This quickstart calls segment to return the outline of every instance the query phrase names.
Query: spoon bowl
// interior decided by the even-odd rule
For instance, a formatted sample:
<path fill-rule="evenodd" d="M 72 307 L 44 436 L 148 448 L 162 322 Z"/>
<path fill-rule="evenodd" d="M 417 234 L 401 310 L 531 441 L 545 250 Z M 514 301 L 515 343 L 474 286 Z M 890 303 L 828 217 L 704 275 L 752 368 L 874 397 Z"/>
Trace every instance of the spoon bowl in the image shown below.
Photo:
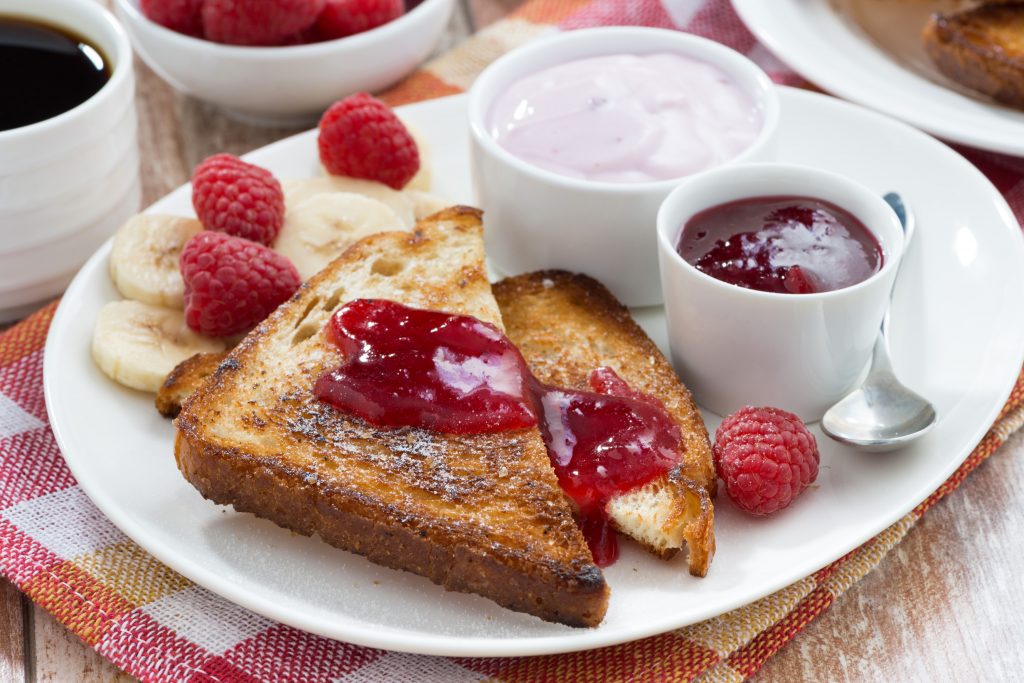
<path fill-rule="evenodd" d="M 889 316 L 887 311 L 875 344 L 870 371 L 863 385 L 832 406 L 822 418 L 821 425 L 823 432 L 834 440 L 866 451 L 879 452 L 898 449 L 926 434 L 936 423 L 937 415 L 933 406 L 928 400 L 901 384 L 893 372 L 888 350 L 887 339 Z M 905 233 L 905 253 L 914 232 L 915 224 L 913 214 L 897 193 L 889 193 L 884 197 L 898 216 Z"/>
<path fill-rule="evenodd" d="M 878 452 L 894 450 L 902 447 L 926 434 L 936 423 L 937 415 L 931 403 L 915 392 L 902 385 L 890 370 L 871 374 L 864 385 L 845 397 L 826 412 L 821 421 L 822 430 L 833 439 L 865 451 Z"/>

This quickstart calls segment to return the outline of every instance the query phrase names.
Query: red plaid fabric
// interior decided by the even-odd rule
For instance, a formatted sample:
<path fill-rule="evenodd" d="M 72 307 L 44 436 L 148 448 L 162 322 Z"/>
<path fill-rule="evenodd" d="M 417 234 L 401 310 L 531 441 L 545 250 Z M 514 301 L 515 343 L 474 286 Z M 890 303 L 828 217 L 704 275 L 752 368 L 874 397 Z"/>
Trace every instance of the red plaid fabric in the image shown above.
<path fill-rule="evenodd" d="M 66 467 L 47 423 L 42 388 L 42 350 L 54 307 L 50 306 L 0 336 L 0 572 L 83 640 L 123 669 L 145 681 L 260 682 L 515 681 L 740 681 L 756 672 L 763 663 L 880 561 L 930 507 L 947 494 L 1024 423 L 1024 376 L 1019 380 L 999 420 L 959 470 L 912 513 L 868 543 L 815 574 L 752 605 L 687 628 L 635 642 L 588 652 L 532 658 L 453 659 L 394 653 L 325 639 L 273 622 L 219 598 L 162 565 L 129 540 L 89 502 Z M 779 83 L 800 84 L 801 80 L 770 55 L 744 28 L 725 0 L 569 0 L 532 0 L 509 18 L 485 30 L 454 51 L 438 59 L 386 95 L 395 104 L 460 92 L 483 66 L 504 51 L 554 27 L 568 29 L 615 23 L 677 28 L 722 41 L 757 61 Z M 1024 213 L 1024 162 L 986 153 L 965 151 L 1007 197 L 1019 219 Z"/>

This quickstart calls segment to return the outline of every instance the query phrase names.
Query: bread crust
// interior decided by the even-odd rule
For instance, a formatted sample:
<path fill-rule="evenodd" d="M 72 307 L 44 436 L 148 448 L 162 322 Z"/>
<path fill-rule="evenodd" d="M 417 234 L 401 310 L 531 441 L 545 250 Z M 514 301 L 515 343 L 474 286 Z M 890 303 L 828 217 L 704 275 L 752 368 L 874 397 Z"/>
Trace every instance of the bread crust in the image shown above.
<path fill-rule="evenodd" d="M 922 31 L 922 41 L 927 54 L 941 73 L 957 83 L 990 96 L 998 101 L 1024 110 L 1024 2 L 1009 2 L 982 6 L 948 15 L 933 14 Z"/>
<path fill-rule="evenodd" d="M 553 561 L 540 568 L 521 557 L 519 562 L 499 562 L 494 556 L 480 552 L 478 547 L 443 538 L 447 530 L 421 528 L 430 520 L 420 520 L 407 526 L 395 524 L 385 505 L 359 492 L 322 486 L 308 480 L 305 473 L 269 458 L 256 458 L 211 445 L 193 437 L 187 427 L 176 436 L 175 455 L 179 469 L 203 496 L 213 501 L 232 505 L 238 512 L 249 512 L 306 536 L 316 535 L 329 544 L 361 555 L 377 564 L 422 575 L 451 591 L 481 594 L 509 609 L 529 613 L 546 620 L 577 627 L 594 627 L 602 620 L 607 604 L 607 586 L 595 565 L 582 565 L 576 573 L 566 572 L 564 565 Z"/>
<path fill-rule="evenodd" d="M 164 417 L 173 418 L 178 415 L 185 400 L 195 392 L 205 379 L 213 374 L 218 366 L 226 358 L 228 351 L 213 353 L 198 353 L 178 364 L 165 379 L 155 398 L 155 406 L 158 412 Z"/>

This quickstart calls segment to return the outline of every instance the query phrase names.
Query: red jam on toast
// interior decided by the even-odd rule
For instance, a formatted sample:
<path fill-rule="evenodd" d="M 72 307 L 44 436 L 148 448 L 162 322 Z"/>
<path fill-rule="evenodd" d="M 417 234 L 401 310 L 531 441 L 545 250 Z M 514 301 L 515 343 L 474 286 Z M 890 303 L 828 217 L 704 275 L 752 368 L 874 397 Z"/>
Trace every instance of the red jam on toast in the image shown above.
<path fill-rule="evenodd" d="M 580 524 L 598 566 L 608 566 L 618 557 L 616 537 L 603 510 L 611 496 L 638 488 L 664 474 L 680 462 L 681 432 L 658 399 L 633 390 L 609 367 L 596 368 L 590 375 L 591 392 L 546 386 L 533 376 L 519 351 L 498 328 L 471 317 L 413 308 L 389 301 L 364 299 L 351 302 L 333 314 L 329 334 L 345 356 L 342 364 L 322 376 L 315 386 L 315 396 L 339 410 L 356 415 L 375 425 L 390 427 L 417 427 L 445 433 L 466 434 L 504 431 L 539 426 L 561 487 L 580 507 Z"/>

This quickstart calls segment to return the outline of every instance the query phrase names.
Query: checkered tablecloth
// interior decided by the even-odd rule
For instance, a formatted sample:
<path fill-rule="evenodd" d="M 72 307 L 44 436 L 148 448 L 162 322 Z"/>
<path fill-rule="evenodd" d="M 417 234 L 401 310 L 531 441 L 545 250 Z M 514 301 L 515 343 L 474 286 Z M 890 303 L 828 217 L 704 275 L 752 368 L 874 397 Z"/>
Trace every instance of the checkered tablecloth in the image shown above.
<path fill-rule="evenodd" d="M 125 536 L 90 503 L 67 469 L 48 426 L 42 388 L 43 344 L 54 309 L 52 305 L 0 336 L 0 571 L 32 599 L 115 664 L 145 681 L 263 682 L 276 681 L 328 682 L 519 681 L 742 681 L 876 565 L 938 499 L 956 489 L 965 476 L 1024 424 L 1024 376 L 1018 382 L 998 421 L 960 469 L 924 503 L 873 540 L 811 576 L 753 604 L 696 625 L 632 643 L 586 652 L 543 657 L 458 659 L 408 655 L 332 641 L 273 622 L 219 598 L 163 566 Z M 716 39 L 753 58 L 779 83 L 803 84 L 748 33 L 724 0 L 555 0 L 532 0 L 510 17 L 486 29 L 449 54 L 438 58 L 386 95 L 395 104 L 462 92 L 485 65 L 512 47 L 552 30 L 615 24 L 646 25 L 680 29 Z M 1024 213 L 1024 169 L 1021 162 L 978 153 L 968 153 L 1009 199 L 1019 219 Z"/>

